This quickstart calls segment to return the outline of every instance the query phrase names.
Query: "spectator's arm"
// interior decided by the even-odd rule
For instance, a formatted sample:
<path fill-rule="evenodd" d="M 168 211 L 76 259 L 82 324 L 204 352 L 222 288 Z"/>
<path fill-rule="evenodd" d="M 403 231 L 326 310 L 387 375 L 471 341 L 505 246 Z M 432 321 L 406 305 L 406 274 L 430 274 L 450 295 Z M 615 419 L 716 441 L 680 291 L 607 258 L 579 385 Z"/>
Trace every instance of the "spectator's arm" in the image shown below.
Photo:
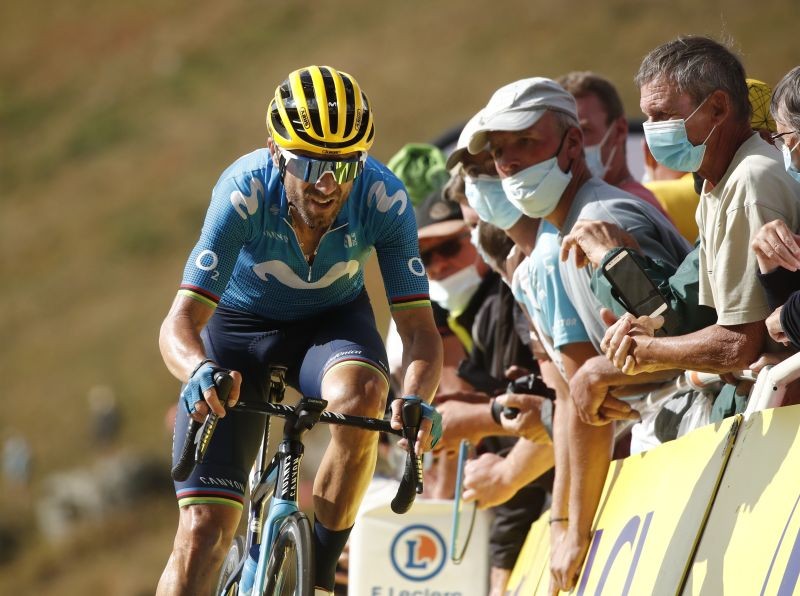
<path fill-rule="evenodd" d="M 464 482 L 464 499 L 468 501 L 477 500 L 479 508 L 483 509 L 502 504 L 515 495 L 518 490 L 533 481 L 553 467 L 553 446 L 532 442 L 521 437 L 514 445 L 508 455 L 504 458 L 492 453 L 486 453 L 466 464 Z"/>
<path fill-rule="evenodd" d="M 767 332 L 763 320 L 737 325 L 713 325 L 689 334 L 675 337 L 653 337 L 656 319 L 645 317 L 636 319 L 627 314 L 608 329 L 601 345 L 608 358 L 622 371 L 629 375 L 673 369 L 687 369 L 720 374 L 744 369 L 758 358 L 762 351 Z"/>
<path fill-rule="evenodd" d="M 448 400 L 437 404 L 437 409 L 442 416 L 442 436 L 437 448 L 447 451 L 457 451 L 462 438 L 467 440 L 475 446 L 484 436 L 501 435 L 507 436 L 515 434 L 510 430 L 506 430 L 495 422 L 491 414 L 491 406 L 489 402 L 479 403 L 471 403 L 455 400 Z"/>
<path fill-rule="evenodd" d="M 554 436 L 556 471 L 551 518 L 562 520 L 551 525 L 551 573 L 555 583 L 561 590 L 569 591 L 573 586 L 589 545 L 589 531 L 611 457 L 613 426 L 590 426 L 581 422 L 570 399 L 558 395 L 554 424 Z M 571 379 L 585 362 L 597 355 L 591 343 L 579 342 L 565 345 L 560 348 L 566 376 Z"/>

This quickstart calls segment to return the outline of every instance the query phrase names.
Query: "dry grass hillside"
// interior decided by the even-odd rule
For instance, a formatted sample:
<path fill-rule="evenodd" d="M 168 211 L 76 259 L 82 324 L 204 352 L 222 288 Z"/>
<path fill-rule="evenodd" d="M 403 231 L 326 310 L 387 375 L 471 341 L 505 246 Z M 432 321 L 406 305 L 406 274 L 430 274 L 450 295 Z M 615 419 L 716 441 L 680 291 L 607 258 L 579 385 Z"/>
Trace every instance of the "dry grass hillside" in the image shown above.
<path fill-rule="evenodd" d="M 794 0 L 613 0 L 603 1 L 500 0 L 489 4 L 411 0 L 396 3 L 319 0 L 315 2 L 140 0 L 126 2 L 32 0 L 0 4 L 0 270 L 2 274 L 0 368 L 6 392 L 0 439 L 18 431 L 32 443 L 36 474 L 28 493 L 0 493 L 0 526 L 30 527 L 26 550 L 0 569 L 0 593 L 75 594 L 150 594 L 169 548 L 175 513 L 170 497 L 117 517 L 109 530 L 81 534 L 61 548 L 41 546 L 33 528 L 33 507 L 45 476 L 57 470 L 91 463 L 100 456 L 87 437 L 87 392 L 98 383 L 113 388 L 126 421 L 118 448 L 162 458 L 166 470 L 170 436 L 164 427 L 164 412 L 175 396 L 176 384 L 163 367 L 157 349 L 158 326 L 172 299 L 186 257 L 199 231 L 209 192 L 219 173 L 236 157 L 265 143 L 263 116 L 267 99 L 288 71 L 308 63 L 328 63 L 353 73 L 370 95 L 376 112 L 377 140 L 373 153 L 384 160 L 404 143 L 430 139 L 474 113 L 498 85 L 527 75 L 555 76 L 572 69 L 595 69 L 617 82 L 632 117 L 638 114 L 638 97 L 631 81 L 642 55 L 657 44 L 684 32 L 731 38 L 751 75 L 773 84 L 800 58 L 800 5 Z"/>

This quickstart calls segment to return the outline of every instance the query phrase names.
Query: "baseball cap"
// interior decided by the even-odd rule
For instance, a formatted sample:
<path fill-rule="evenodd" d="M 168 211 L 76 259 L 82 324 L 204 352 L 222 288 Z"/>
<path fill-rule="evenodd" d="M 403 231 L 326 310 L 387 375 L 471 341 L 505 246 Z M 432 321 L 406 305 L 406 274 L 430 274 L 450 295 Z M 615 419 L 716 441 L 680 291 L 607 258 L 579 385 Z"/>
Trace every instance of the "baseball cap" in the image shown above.
<path fill-rule="evenodd" d="M 424 239 L 450 236 L 464 231 L 466 227 L 459 204 L 443 197 L 441 188 L 428 195 L 424 201 L 415 209 L 419 239 Z"/>
<path fill-rule="evenodd" d="M 514 82 L 497 89 L 481 113 L 481 117 L 468 143 L 469 152 L 475 154 L 483 150 L 487 143 L 487 133 L 491 131 L 519 131 L 528 128 L 536 123 L 547 110 L 559 111 L 571 115 L 577 120 L 577 109 L 575 99 L 560 85 L 552 79 L 541 77 L 533 77 Z"/>
<path fill-rule="evenodd" d="M 469 119 L 462 129 L 455 147 L 448 157 L 446 163 L 447 170 L 451 170 L 460 162 L 467 151 L 467 147 L 472 136 L 480 125 L 480 120 L 482 116 L 482 110 Z"/>

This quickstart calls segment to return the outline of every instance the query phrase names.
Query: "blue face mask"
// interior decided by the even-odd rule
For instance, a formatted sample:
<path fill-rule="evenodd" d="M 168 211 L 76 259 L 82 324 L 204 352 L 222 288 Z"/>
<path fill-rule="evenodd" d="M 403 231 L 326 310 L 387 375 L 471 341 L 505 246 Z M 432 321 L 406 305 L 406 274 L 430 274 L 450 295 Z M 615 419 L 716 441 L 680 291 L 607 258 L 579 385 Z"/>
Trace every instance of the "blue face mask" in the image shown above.
<path fill-rule="evenodd" d="M 784 165 L 787 172 L 790 176 L 800 183 L 800 172 L 797 167 L 792 164 L 792 154 L 800 145 L 800 140 L 793 148 L 789 148 L 786 144 L 783 144 L 782 149 L 784 160 Z"/>
<path fill-rule="evenodd" d="M 481 175 L 476 178 L 464 176 L 465 192 L 469 205 L 477 212 L 480 219 L 504 230 L 510 229 L 521 217 L 522 213 L 507 199 L 501 180 L 497 177 Z"/>
<path fill-rule="evenodd" d="M 706 147 L 706 143 L 716 128 L 715 124 L 702 144 L 694 145 L 688 140 L 685 124 L 702 106 L 708 98 L 706 97 L 686 119 L 677 119 L 658 122 L 645 122 L 643 126 L 646 142 L 651 153 L 658 162 L 666 167 L 677 171 L 688 172 L 696 172 L 702 164 Z"/>

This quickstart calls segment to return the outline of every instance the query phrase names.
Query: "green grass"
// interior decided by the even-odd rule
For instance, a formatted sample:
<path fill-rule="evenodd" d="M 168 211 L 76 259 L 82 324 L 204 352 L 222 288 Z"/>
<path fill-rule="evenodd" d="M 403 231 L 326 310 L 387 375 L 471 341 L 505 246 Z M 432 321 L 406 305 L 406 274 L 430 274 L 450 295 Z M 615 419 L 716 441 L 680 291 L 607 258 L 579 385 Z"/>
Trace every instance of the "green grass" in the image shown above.
<path fill-rule="evenodd" d="M 159 455 L 167 465 L 169 434 L 163 427 L 164 412 L 175 398 L 177 384 L 164 369 L 157 350 L 158 327 L 172 300 L 186 257 L 198 233 L 210 191 L 219 173 L 236 157 L 265 143 L 264 109 L 277 83 L 292 69 L 315 62 L 331 64 L 355 74 L 375 105 L 377 136 L 374 153 L 385 161 L 404 143 L 430 139 L 473 114 L 499 85 L 528 75 L 556 76 L 572 69 L 595 69 L 617 83 L 630 115 L 638 116 L 638 96 L 631 80 L 641 58 L 650 48 L 682 32 L 732 37 L 750 74 L 773 84 L 798 61 L 800 9 L 795 1 L 612 0 L 607 2 L 504 0 L 486 5 L 416 0 L 395 3 L 318 1 L 314 3 L 137 1 L 122 3 L 77 0 L 69 3 L 36 1 L 4 3 L 0 9 L 0 267 L 3 282 L 0 363 L 6 398 L 0 437 L 13 427 L 33 441 L 38 482 L 48 472 L 85 463 L 95 457 L 87 438 L 87 392 L 98 383 L 114 387 L 127 421 L 122 439 L 129 448 Z M 0 505 L 11 516 L 21 506 L 4 493 Z M 139 570 L 142 575 L 157 575 L 156 567 Z"/>

